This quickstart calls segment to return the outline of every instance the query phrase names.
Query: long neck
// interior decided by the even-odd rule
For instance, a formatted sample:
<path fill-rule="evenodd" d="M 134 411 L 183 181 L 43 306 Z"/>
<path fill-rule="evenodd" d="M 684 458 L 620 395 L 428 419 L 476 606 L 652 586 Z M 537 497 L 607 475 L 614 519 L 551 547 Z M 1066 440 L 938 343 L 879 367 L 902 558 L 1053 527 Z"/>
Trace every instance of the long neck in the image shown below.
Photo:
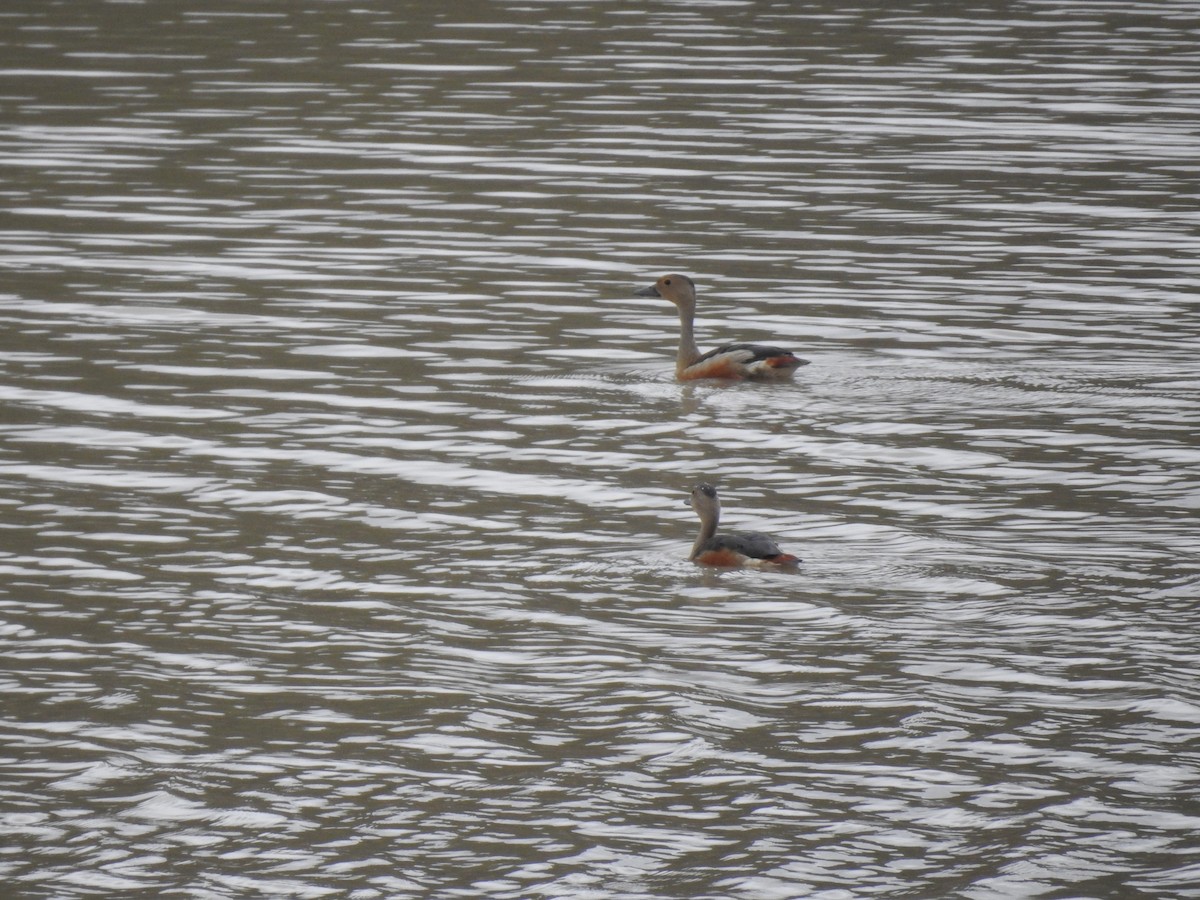
<path fill-rule="evenodd" d="M 680 328 L 680 337 L 677 355 L 677 373 L 680 373 L 694 362 L 702 355 L 695 341 L 693 325 L 694 315 L 694 309 L 685 304 L 679 304 Z"/>
<path fill-rule="evenodd" d="M 697 509 L 701 522 L 700 530 L 691 552 L 689 559 L 695 559 L 709 540 L 715 535 L 719 522 L 720 508 L 718 504 L 704 504 Z"/>

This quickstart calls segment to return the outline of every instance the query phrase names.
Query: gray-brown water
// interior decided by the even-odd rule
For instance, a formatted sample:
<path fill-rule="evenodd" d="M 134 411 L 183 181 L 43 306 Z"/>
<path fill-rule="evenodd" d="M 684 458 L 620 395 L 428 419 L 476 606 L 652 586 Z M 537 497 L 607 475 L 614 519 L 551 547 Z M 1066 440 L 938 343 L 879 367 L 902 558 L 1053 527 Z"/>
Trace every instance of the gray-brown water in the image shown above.
<path fill-rule="evenodd" d="M 1200 447 L 1200 3 L 816 4 L 755 2 L 51 3 L 24 0 L 0 12 L 0 410 L 0 817 L 5 897 L 539 898 L 1200 897 Z M 673 310 L 631 292 L 672 270 L 699 282 L 701 346 L 736 338 L 780 342 L 812 361 L 791 384 L 676 384 Z M 798 574 L 699 570 L 684 559 L 697 525 L 683 499 L 699 479 L 719 481 L 730 525 L 764 530 L 805 560 Z"/>

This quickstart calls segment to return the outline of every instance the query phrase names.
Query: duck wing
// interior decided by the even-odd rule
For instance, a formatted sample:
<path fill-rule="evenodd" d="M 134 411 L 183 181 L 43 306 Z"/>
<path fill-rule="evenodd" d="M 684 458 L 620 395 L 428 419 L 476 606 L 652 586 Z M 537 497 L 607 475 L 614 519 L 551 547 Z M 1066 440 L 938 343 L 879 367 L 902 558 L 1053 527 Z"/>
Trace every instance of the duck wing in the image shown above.
<path fill-rule="evenodd" d="M 783 553 L 773 539 L 761 532 L 754 532 L 736 531 L 716 535 L 709 543 L 717 545 L 714 549 L 730 550 L 752 559 L 769 560 L 791 555 Z"/>
<path fill-rule="evenodd" d="M 705 353 L 691 365 L 699 365 L 722 356 L 729 357 L 738 364 L 749 366 L 759 363 L 765 363 L 774 367 L 786 367 L 793 368 L 808 364 L 809 361 L 796 357 L 792 351 L 774 346 L 749 343 L 728 343 Z"/>

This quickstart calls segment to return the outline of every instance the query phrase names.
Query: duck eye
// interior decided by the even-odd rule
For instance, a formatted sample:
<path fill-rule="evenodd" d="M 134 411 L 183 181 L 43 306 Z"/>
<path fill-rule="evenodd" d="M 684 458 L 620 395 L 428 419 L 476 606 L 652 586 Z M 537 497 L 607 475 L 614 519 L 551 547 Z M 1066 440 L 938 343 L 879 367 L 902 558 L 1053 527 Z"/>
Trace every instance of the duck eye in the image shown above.
<path fill-rule="evenodd" d="M 671 284 L 671 280 L 669 279 L 665 279 L 663 283 L 665 284 L 663 285 L 669 285 Z"/>

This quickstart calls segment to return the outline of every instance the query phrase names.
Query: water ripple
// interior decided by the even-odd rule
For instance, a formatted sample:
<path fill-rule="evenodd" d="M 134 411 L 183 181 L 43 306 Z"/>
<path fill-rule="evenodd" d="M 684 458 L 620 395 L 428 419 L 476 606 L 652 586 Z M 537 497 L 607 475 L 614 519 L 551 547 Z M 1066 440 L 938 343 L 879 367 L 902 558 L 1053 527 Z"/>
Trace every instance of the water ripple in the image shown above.
<path fill-rule="evenodd" d="M 504 8 L 366 4 L 181 11 L 162 4 L 77 10 L 67 25 L 48 6 L 9 12 L 0 77 L 15 114 L 0 129 L 7 217 L 1 225 L 0 633 L 4 640 L 6 885 L 57 896 L 656 897 L 1044 896 L 1194 896 L 1197 688 L 1197 307 L 1193 4 L 1084 2 L 990 13 L 679 3 Z M 791 383 L 677 384 L 675 310 L 631 292 L 666 271 L 689 272 L 701 286 L 697 338 L 706 349 L 733 338 L 784 343 L 812 361 Z M 720 484 L 727 527 L 765 530 L 805 561 L 796 572 L 702 570 L 685 559 L 699 523 L 683 500 L 701 478 Z"/>

